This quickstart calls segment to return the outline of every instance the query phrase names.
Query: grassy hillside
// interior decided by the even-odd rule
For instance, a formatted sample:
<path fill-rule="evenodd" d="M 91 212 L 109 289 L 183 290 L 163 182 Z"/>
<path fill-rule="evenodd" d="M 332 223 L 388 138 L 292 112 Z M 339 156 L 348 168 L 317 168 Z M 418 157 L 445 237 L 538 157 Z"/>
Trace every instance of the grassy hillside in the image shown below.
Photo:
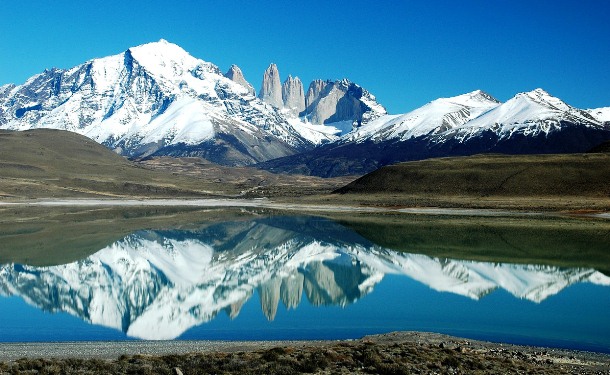
<path fill-rule="evenodd" d="M 178 176 L 164 171 L 152 171 L 129 161 L 86 137 L 70 132 L 45 129 L 19 132 L 0 131 L 0 197 L 27 198 L 44 197 L 133 196 L 137 197 L 160 196 L 198 196 L 221 193 L 234 194 L 233 190 L 223 191 L 217 185 L 189 177 Z"/>
<path fill-rule="evenodd" d="M 500 207 L 510 207 L 515 206 L 531 208 L 547 206 L 573 208 L 610 208 L 610 154 L 594 154 L 530 155 L 480 155 L 465 157 L 439 158 L 413 162 L 409 162 L 383 167 L 354 181 L 335 192 L 347 195 L 343 199 L 359 200 L 359 195 L 364 201 L 414 205 L 447 205 L 481 207 L 489 206 Z"/>

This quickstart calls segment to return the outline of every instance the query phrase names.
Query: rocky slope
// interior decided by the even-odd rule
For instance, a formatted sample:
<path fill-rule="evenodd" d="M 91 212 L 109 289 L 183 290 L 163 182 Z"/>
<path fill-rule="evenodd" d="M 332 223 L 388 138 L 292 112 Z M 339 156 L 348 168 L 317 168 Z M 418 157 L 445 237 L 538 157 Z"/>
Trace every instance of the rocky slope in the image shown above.
<path fill-rule="evenodd" d="M 305 108 L 305 100 L 302 82 L 298 77 L 293 78 L 293 77 L 289 75 L 282 85 L 282 94 L 283 104 L 286 109 L 288 109 L 293 116 L 298 116 Z"/>
<path fill-rule="evenodd" d="M 274 108 L 283 108 L 282 87 L 278 69 L 276 64 L 271 63 L 267 69 L 264 73 L 260 91 L 259 94 L 259 98 L 266 103 L 270 104 Z"/>
<path fill-rule="evenodd" d="M 303 85 L 300 79 L 289 75 L 281 86 L 279 72 L 276 64 L 271 64 L 264 74 L 259 98 L 277 109 L 283 109 L 292 119 L 299 118 L 306 123 L 294 127 L 316 126 L 338 135 L 347 133 L 375 119 L 387 114 L 385 108 L 377 102 L 375 96 L 360 86 L 346 79 L 334 81 L 315 80 L 310 83 L 306 96 L 303 90 Z M 328 140 L 336 140 L 337 136 Z"/>

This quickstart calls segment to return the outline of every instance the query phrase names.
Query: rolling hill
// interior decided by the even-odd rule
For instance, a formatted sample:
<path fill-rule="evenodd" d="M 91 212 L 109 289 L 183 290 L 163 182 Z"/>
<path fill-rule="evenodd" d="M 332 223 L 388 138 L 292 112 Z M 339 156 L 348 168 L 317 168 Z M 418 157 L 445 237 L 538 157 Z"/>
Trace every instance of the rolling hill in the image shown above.
<path fill-rule="evenodd" d="M 438 158 L 397 164 L 383 167 L 358 179 L 335 192 L 351 200 L 356 200 L 364 196 L 369 203 L 375 201 L 402 205 L 444 205 L 482 207 L 492 206 L 521 207 L 592 207 L 590 202 L 595 201 L 603 207 L 610 207 L 610 155 L 602 153 L 594 154 L 524 155 L 502 155 L 492 154 L 461 157 Z"/>
<path fill-rule="evenodd" d="M 0 197 L 12 198 L 59 197 L 85 197 L 98 196 L 119 197 L 126 196 L 135 197 L 164 196 L 200 196 L 222 194 L 213 184 L 187 177 L 176 176 L 166 172 L 147 169 L 129 161 L 90 139 L 72 132 L 46 129 L 38 129 L 20 132 L 10 131 L 0 131 Z M 235 193 L 229 190 L 223 193 L 230 194 Z"/>

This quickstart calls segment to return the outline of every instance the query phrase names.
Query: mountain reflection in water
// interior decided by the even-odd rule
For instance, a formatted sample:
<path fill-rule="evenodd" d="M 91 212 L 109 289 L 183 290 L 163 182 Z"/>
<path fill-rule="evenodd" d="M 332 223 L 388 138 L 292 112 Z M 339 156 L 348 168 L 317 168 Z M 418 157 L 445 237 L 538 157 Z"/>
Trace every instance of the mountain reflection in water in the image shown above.
<path fill-rule="evenodd" d="M 192 327 L 211 320 L 224 310 L 232 319 L 238 316 L 243 305 L 257 292 L 265 316 L 271 321 L 275 318 L 280 301 L 287 309 L 297 308 L 302 301 L 303 293 L 312 305 L 335 305 L 346 306 L 367 295 L 388 274 L 404 275 L 437 291 L 454 293 L 477 300 L 500 288 L 521 299 L 539 302 L 574 283 L 587 282 L 610 287 L 610 278 L 592 269 L 491 263 L 434 258 L 430 256 L 398 252 L 375 245 L 349 229 L 329 220 L 310 217 L 269 217 L 247 221 L 238 221 L 216 224 L 200 230 L 164 231 L 139 231 L 111 244 L 83 260 L 63 265 L 44 267 L 10 264 L 0 266 L 0 293 L 5 296 L 15 295 L 46 311 L 63 311 L 95 324 L 122 330 L 129 336 L 144 339 L 174 339 Z"/>

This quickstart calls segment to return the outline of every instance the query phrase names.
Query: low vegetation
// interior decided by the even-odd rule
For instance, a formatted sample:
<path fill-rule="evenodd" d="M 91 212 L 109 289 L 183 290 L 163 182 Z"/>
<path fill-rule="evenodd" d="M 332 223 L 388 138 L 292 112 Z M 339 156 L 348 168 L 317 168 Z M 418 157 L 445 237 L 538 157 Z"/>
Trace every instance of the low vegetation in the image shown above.
<path fill-rule="evenodd" d="M 450 338 L 441 335 L 394 333 L 355 341 L 306 344 L 295 346 L 282 346 L 254 351 L 218 352 L 160 355 L 123 355 L 114 360 L 94 359 L 21 359 L 16 361 L 0 363 L 0 374 L 30 373 L 47 374 L 251 374 L 423 374 L 600 374 L 608 369 L 609 357 L 601 355 L 588 358 L 582 354 L 573 355 L 562 351 L 555 353 L 533 348 L 515 347 L 499 347 L 495 345 Z"/>
<path fill-rule="evenodd" d="M 0 131 L 0 199 L 67 198 L 105 197 L 110 198 L 153 198 L 176 197 L 186 198 L 207 197 L 237 197 L 248 198 L 281 196 L 294 198 L 306 195 L 328 193 L 352 181 L 355 177 L 346 177 L 330 179 L 297 175 L 279 175 L 249 167 L 226 167 L 211 163 L 199 158 L 159 158 L 134 162 L 116 154 L 86 137 L 70 132 L 46 129 L 39 129 L 22 132 Z"/>

